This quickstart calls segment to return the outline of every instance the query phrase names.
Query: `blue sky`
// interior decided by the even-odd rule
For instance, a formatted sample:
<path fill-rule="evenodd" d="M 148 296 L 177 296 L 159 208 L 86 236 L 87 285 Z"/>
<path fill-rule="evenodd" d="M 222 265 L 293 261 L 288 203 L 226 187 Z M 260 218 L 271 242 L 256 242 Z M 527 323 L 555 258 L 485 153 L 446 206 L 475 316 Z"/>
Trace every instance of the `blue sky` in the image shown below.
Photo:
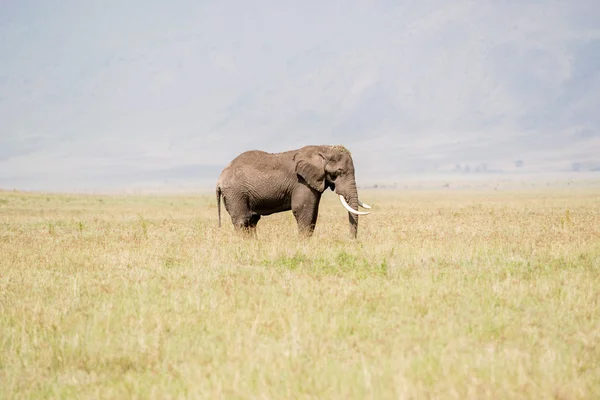
<path fill-rule="evenodd" d="M 221 168 L 238 153 L 251 148 L 280 151 L 308 144 L 344 144 L 352 150 L 360 181 L 384 180 L 409 175 L 444 173 L 469 165 L 471 170 L 485 163 L 487 171 L 515 172 L 514 160 L 524 159 L 524 171 L 541 172 L 568 170 L 576 161 L 585 169 L 600 168 L 600 3 L 593 1 L 389 1 L 171 1 L 106 1 L 100 2 L 23 0 L 18 2 L 0 1 L 0 188 L 68 189 L 135 185 L 147 182 L 182 181 L 213 184 Z"/>

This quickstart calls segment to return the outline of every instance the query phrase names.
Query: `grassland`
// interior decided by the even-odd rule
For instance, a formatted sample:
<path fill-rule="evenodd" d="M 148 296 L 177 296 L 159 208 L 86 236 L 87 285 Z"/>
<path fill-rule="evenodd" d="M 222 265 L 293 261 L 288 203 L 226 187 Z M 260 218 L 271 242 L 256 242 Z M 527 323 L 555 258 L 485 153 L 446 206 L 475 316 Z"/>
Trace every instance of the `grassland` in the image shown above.
<path fill-rule="evenodd" d="M 67 195 L 0 192 L 0 398 L 177 398 L 486 399 L 600 399 L 600 192 L 596 189 L 556 190 L 521 191 L 433 191 L 411 192 L 362 191 L 362 200 L 373 205 L 372 215 L 361 217 L 358 241 L 348 238 L 347 216 L 331 192 L 324 197 L 315 236 L 300 241 L 290 212 L 265 218 L 258 225 L 258 240 L 242 239 L 234 233 L 226 213 L 223 227 L 218 230 L 214 195 L 138 196 Z"/>

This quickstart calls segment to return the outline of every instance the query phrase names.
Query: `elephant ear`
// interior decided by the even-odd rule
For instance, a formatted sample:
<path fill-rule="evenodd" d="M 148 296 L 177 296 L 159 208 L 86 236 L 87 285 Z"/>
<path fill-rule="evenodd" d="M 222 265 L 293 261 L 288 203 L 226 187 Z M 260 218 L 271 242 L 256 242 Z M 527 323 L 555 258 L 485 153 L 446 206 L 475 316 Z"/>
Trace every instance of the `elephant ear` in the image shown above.
<path fill-rule="evenodd" d="M 297 153 L 294 157 L 296 173 L 304 179 L 310 187 L 320 192 L 325 191 L 325 159 L 321 154 L 317 153 L 308 155 Z"/>

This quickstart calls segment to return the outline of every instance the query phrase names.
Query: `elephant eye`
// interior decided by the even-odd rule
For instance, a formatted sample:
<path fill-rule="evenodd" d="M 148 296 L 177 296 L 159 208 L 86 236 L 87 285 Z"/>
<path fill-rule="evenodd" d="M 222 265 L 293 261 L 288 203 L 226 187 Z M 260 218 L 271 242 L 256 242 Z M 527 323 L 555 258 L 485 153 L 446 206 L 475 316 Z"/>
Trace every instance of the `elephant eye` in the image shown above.
<path fill-rule="evenodd" d="M 341 169 L 339 169 L 336 171 L 336 175 L 339 176 L 343 175 L 344 173 L 345 172 Z"/>

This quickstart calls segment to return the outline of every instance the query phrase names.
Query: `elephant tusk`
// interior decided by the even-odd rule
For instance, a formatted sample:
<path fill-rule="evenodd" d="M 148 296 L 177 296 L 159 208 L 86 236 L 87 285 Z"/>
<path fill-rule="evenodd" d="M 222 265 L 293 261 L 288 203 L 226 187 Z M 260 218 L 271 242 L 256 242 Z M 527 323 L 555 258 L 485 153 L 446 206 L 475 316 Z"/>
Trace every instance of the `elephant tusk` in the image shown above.
<path fill-rule="evenodd" d="M 358 201 L 358 205 L 363 208 L 367 209 L 371 209 L 371 206 L 362 202 L 359 199 Z"/>
<path fill-rule="evenodd" d="M 350 207 L 343 195 L 339 195 L 340 201 L 343 206 L 348 212 L 358 215 L 367 215 L 370 213 L 368 212 L 363 212 L 357 211 Z"/>

